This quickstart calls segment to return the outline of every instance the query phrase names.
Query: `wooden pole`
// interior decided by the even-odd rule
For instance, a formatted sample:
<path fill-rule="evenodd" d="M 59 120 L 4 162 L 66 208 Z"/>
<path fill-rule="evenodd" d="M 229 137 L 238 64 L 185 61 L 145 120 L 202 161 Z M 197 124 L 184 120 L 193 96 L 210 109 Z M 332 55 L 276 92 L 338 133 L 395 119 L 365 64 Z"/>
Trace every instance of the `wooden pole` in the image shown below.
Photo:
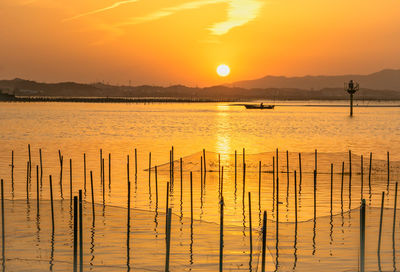
<path fill-rule="evenodd" d="M 218 175 L 219 187 L 219 191 L 220 193 L 221 179 L 221 167 L 220 158 L 220 154 L 218 154 Z"/>
<path fill-rule="evenodd" d="M 111 185 L 111 153 L 109 153 L 108 159 L 109 165 L 109 169 L 107 170 L 109 170 L 108 174 L 109 178 L 109 188 Z"/>
<path fill-rule="evenodd" d="M 365 270 L 365 220 L 366 222 L 365 214 L 366 216 L 365 209 L 365 201 L 366 200 L 362 199 L 360 211 L 360 272 L 364 272 Z"/>
<path fill-rule="evenodd" d="M 201 186 L 201 191 L 203 188 L 203 158 L 201 155 L 200 162 L 200 170 Z"/>
<path fill-rule="evenodd" d="M 294 174 L 294 190 L 295 206 L 295 222 L 297 225 L 298 220 L 298 216 L 297 201 L 297 174 L 295 169 Z"/>
<path fill-rule="evenodd" d="M 262 236 L 262 270 L 260 271 L 265 272 L 266 254 L 266 236 L 267 220 L 267 216 L 266 211 L 264 211 L 263 218 Z"/>
<path fill-rule="evenodd" d="M 249 210 L 249 230 L 250 246 L 250 256 L 252 256 L 253 248 L 252 231 L 252 220 L 251 203 L 251 192 L 248 192 L 248 196 Z"/>
<path fill-rule="evenodd" d="M 220 202 L 220 238 L 219 257 L 219 272 L 222 272 L 223 270 L 223 246 L 224 248 L 223 235 L 224 217 L 224 202 L 223 197 Z"/>
<path fill-rule="evenodd" d="M 86 172 L 86 155 L 84 152 L 84 194 L 86 198 L 86 175 L 87 177 Z"/>
<path fill-rule="evenodd" d="M 224 196 L 223 195 L 223 182 L 224 172 L 224 168 L 222 165 L 221 172 L 221 186 L 220 197 Z"/>
<path fill-rule="evenodd" d="M 278 243 L 279 231 L 279 177 L 277 177 L 276 180 L 276 240 Z"/>
<path fill-rule="evenodd" d="M 74 218 L 74 222 L 73 229 L 74 233 L 73 238 L 73 271 L 76 272 L 77 272 L 77 259 L 78 235 L 78 200 L 77 196 L 74 196 L 73 200 Z"/>
<path fill-rule="evenodd" d="M 378 255 L 380 255 L 381 241 L 382 230 L 383 216 L 384 204 L 384 200 L 385 192 L 383 191 L 382 193 L 381 208 L 380 220 L 379 231 L 378 248 Z"/>
<path fill-rule="evenodd" d="M 95 208 L 94 195 L 93 180 L 93 176 L 92 171 L 90 171 L 91 187 L 91 191 L 92 207 L 92 211 L 93 223 L 95 220 Z"/>
<path fill-rule="evenodd" d="M 53 190 L 52 181 L 52 177 L 50 174 L 49 178 L 50 184 L 50 194 L 51 210 L 52 227 L 53 233 L 54 231 L 55 226 L 54 217 L 54 212 L 53 195 Z"/>
<path fill-rule="evenodd" d="M 73 191 L 72 186 L 72 159 L 69 160 L 70 170 L 70 200 L 72 204 L 73 199 L 72 194 L 72 189 Z"/>
<path fill-rule="evenodd" d="M 131 218 L 130 220 L 131 212 L 131 183 L 128 179 L 127 186 L 128 186 L 127 207 L 127 250 L 128 264 L 128 268 L 129 266 L 130 246 L 130 224 Z M 130 270 L 129 268 L 128 270 Z"/>
<path fill-rule="evenodd" d="M 171 233 L 171 225 L 172 209 L 170 208 L 168 208 L 167 217 L 167 224 L 166 241 L 166 255 L 165 268 L 165 272 L 169 272 L 170 253 L 170 249 Z"/>
<path fill-rule="evenodd" d="M 39 149 L 40 163 L 40 185 L 42 188 L 43 173 L 43 168 L 42 155 L 42 151 L 43 150 Z"/>
<path fill-rule="evenodd" d="M 84 271 L 83 270 L 83 217 L 82 194 L 82 190 L 79 190 L 79 256 L 80 272 Z"/>
<path fill-rule="evenodd" d="M 172 187 L 171 189 L 173 188 L 174 182 L 174 146 L 172 146 L 171 151 L 171 170 L 172 168 L 171 172 L 172 180 L 171 178 L 172 184 L 171 182 Z"/>

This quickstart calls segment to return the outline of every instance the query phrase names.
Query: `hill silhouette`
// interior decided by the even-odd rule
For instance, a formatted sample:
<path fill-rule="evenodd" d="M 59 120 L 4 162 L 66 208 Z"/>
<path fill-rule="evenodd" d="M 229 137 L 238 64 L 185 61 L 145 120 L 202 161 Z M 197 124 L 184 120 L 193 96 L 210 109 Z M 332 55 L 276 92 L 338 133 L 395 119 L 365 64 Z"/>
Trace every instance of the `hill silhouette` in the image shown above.
<path fill-rule="evenodd" d="M 400 91 L 400 70 L 387 69 L 378 72 L 366 75 L 350 75 L 328 76 L 310 76 L 296 77 L 274 76 L 266 76 L 259 79 L 240 81 L 230 84 L 231 87 L 237 87 L 250 89 L 255 88 L 285 88 L 312 89 L 317 90 L 325 88 L 343 88 L 343 84 L 351 79 L 352 79 L 359 83 L 363 88 L 379 90 L 393 90 Z"/>

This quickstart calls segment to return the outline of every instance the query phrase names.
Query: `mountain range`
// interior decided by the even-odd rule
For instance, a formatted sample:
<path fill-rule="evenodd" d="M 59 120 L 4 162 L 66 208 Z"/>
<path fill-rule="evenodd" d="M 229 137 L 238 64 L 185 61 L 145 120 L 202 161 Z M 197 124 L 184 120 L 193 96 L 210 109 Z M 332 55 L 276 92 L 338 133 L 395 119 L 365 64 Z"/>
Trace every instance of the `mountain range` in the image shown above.
<path fill-rule="evenodd" d="M 0 100 L 13 101 L 15 97 L 19 99 L 29 98 L 48 98 L 52 99 L 75 98 L 106 98 L 149 99 L 169 99 L 191 101 L 234 101 L 257 100 L 339 100 L 348 99 L 348 95 L 344 88 L 344 83 L 352 79 L 360 83 L 360 90 L 355 94 L 355 99 L 372 100 L 400 100 L 400 70 L 384 70 L 368 75 L 317 76 L 293 77 L 285 77 L 269 76 L 259 79 L 236 82 L 225 86 L 214 86 L 201 88 L 176 85 L 167 87 L 146 85 L 140 86 L 118 86 L 99 83 L 85 84 L 72 82 L 46 83 L 22 79 L 0 80 Z"/>
<path fill-rule="evenodd" d="M 266 76 L 262 78 L 252 80 L 238 81 L 228 85 L 230 86 L 250 89 L 257 88 L 293 88 L 309 90 L 319 90 L 325 88 L 343 88 L 345 83 L 352 79 L 353 80 L 359 83 L 361 88 L 379 90 L 393 90 L 400 91 L 400 69 L 397 70 L 393 69 L 386 69 L 378 72 L 366 75 L 359 75 L 355 74 L 351 75 L 327 76 L 310 76 L 296 77 L 274 76 Z"/>

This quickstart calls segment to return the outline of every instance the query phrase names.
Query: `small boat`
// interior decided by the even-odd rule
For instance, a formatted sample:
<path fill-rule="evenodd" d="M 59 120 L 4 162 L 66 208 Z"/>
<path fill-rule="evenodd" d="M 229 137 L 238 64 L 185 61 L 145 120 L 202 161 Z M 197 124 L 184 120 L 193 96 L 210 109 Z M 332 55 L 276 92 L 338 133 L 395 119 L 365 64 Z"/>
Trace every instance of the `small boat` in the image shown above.
<path fill-rule="evenodd" d="M 256 104 L 245 104 L 243 105 L 247 108 L 245 109 L 274 109 L 275 106 L 274 105 L 270 105 Z"/>

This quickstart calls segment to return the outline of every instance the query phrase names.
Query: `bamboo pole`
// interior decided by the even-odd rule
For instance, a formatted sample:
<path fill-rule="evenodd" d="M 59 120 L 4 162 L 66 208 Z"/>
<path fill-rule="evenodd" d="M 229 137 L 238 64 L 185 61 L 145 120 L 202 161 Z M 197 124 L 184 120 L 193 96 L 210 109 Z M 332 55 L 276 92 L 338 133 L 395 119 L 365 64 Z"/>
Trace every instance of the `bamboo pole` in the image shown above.
<path fill-rule="evenodd" d="M 393 243 L 394 245 L 395 237 L 395 233 L 396 219 L 397 203 L 397 196 L 398 182 L 396 182 L 395 187 L 395 191 L 394 206 L 393 223 L 392 237 Z"/>
<path fill-rule="evenodd" d="M 156 203 L 158 207 L 158 179 L 157 166 L 155 166 L 155 185 L 156 189 L 155 187 L 156 193 Z"/>
<path fill-rule="evenodd" d="M 360 198 L 362 201 L 363 197 L 363 188 L 364 184 L 363 171 L 363 155 L 361 155 L 361 179 Z"/>
<path fill-rule="evenodd" d="M 73 201 L 74 220 L 73 227 L 74 234 L 73 235 L 73 271 L 76 272 L 77 272 L 77 256 L 78 238 L 78 200 L 77 196 L 74 196 Z"/>
<path fill-rule="evenodd" d="M 242 198 L 244 202 L 245 197 L 245 193 L 246 181 L 246 163 L 244 163 L 243 166 L 243 194 Z"/>
<path fill-rule="evenodd" d="M 343 194 L 344 178 L 344 162 L 342 162 L 342 166 L 341 179 L 341 207 L 343 207 Z"/>
<path fill-rule="evenodd" d="M 166 251 L 165 268 L 165 272 L 169 272 L 170 254 L 170 250 L 171 232 L 171 225 L 172 209 L 170 208 L 168 208 L 167 217 L 167 224 L 166 241 Z"/>
<path fill-rule="evenodd" d="M 108 158 L 109 166 L 109 170 L 108 168 L 109 172 L 108 170 L 109 182 L 109 187 L 111 187 L 111 153 L 110 152 Z"/>
<path fill-rule="evenodd" d="M 49 178 L 50 184 L 50 194 L 51 210 L 52 227 L 52 231 L 54 232 L 55 227 L 54 216 L 54 212 L 53 195 L 53 190 L 52 181 L 52 177 L 50 174 Z"/>
<path fill-rule="evenodd" d="M 351 188 L 352 174 L 352 170 L 351 155 L 351 150 L 349 150 L 349 210 L 351 207 Z"/>
<path fill-rule="evenodd" d="M 5 233 L 5 221 L 4 204 L 4 182 L 2 178 L 1 180 L 1 207 L 2 225 L 2 250 L 3 268 L 5 272 L 5 270 Z"/>
<path fill-rule="evenodd" d="M 63 180 L 62 182 L 63 176 L 63 155 L 62 157 L 61 152 L 62 151 L 58 150 L 60 166 L 60 181 L 59 179 L 60 185 L 60 189 L 61 199 L 63 199 Z"/>
<path fill-rule="evenodd" d="M 183 162 L 181 157 L 180 160 L 180 199 L 182 203 L 183 193 L 183 168 L 182 170 L 183 166 Z"/>
<path fill-rule="evenodd" d="M 253 249 L 253 245 L 252 230 L 252 220 L 251 203 L 251 192 L 248 192 L 249 214 L 249 230 L 250 246 L 250 256 L 252 256 Z"/>
<path fill-rule="evenodd" d="M 314 183 L 313 190 L 314 188 L 313 193 L 314 209 L 314 222 L 316 218 L 316 198 L 317 182 L 316 180 L 317 172 L 318 171 L 314 170 Z"/>
<path fill-rule="evenodd" d="M 26 184 L 26 193 L 27 203 L 29 203 L 29 160 L 27 163 Z"/>
<path fill-rule="evenodd" d="M 14 151 L 12 150 L 11 168 L 11 178 L 12 192 L 14 192 Z"/>
<path fill-rule="evenodd" d="M 330 211 L 332 217 L 333 207 L 333 165 L 331 162 L 331 167 L 330 184 Z"/>
<path fill-rule="evenodd" d="M 102 184 L 103 180 L 102 178 L 104 177 L 102 176 L 103 170 L 103 162 L 102 149 L 100 149 L 100 158 L 99 156 L 100 164 L 100 180 Z"/>
<path fill-rule="evenodd" d="M 86 170 L 86 155 L 84 152 L 84 194 L 86 198 L 86 175 L 87 177 Z"/>
<path fill-rule="evenodd" d="M 365 209 L 365 201 L 366 200 L 362 199 L 360 211 L 360 272 L 364 272 L 365 270 L 365 220 L 366 222 L 365 214 L 366 216 Z"/>
<path fill-rule="evenodd" d="M 261 161 L 259 161 L 259 180 L 258 193 L 259 207 L 261 206 Z"/>
<path fill-rule="evenodd" d="M 37 176 L 36 182 L 37 180 L 36 185 L 36 191 L 37 195 L 36 193 L 37 199 L 36 197 L 37 209 L 37 216 L 39 216 L 40 212 L 40 199 L 39 188 L 40 190 L 39 183 L 39 167 L 40 166 L 36 165 L 36 178 Z"/>
<path fill-rule="evenodd" d="M 223 249 L 224 245 L 223 238 L 224 217 L 224 202 L 223 198 L 221 198 L 220 205 L 220 238 L 219 257 L 219 272 L 222 272 L 223 270 Z"/>
<path fill-rule="evenodd" d="M 72 189 L 73 191 L 72 186 L 72 159 L 69 160 L 70 172 L 70 200 L 72 204 L 73 199 L 72 194 Z"/>
<path fill-rule="evenodd" d="M 272 188 L 273 186 L 273 199 L 275 195 L 276 182 L 275 181 L 275 158 L 273 155 L 273 159 L 272 157 L 273 161 L 272 162 L 273 168 L 272 172 L 273 174 L 273 178 L 272 180 L 273 184 Z"/>
<path fill-rule="evenodd" d="M 191 209 L 191 223 L 193 223 L 193 187 L 192 176 L 192 172 L 190 172 L 190 201 L 191 207 L 190 205 Z"/>
<path fill-rule="evenodd" d="M 235 149 L 235 189 L 237 185 L 237 152 Z"/>
<path fill-rule="evenodd" d="M 286 152 L 286 158 L 287 166 L 286 164 L 287 172 L 287 188 L 286 186 L 287 190 L 287 197 L 289 194 L 289 158 L 288 149 Z"/>
<path fill-rule="evenodd" d="M 102 160 L 102 191 L 103 207 L 105 204 L 105 180 L 104 176 L 105 178 L 104 173 L 104 157 Z"/>
<path fill-rule="evenodd" d="M 381 207 L 380 221 L 379 230 L 378 247 L 378 256 L 380 255 L 381 241 L 382 229 L 383 217 L 384 203 L 384 199 L 385 193 L 383 190 L 382 194 Z"/>
<path fill-rule="evenodd" d="M 262 268 L 261 272 L 265 272 L 265 266 L 266 260 L 265 262 L 266 252 L 266 236 L 267 220 L 267 216 L 266 211 L 264 211 L 263 218 L 262 236 Z"/>
<path fill-rule="evenodd" d="M 137 162 L 137 150 L 135 147 L 135 184 L 137 181 L 137 169 L 138 171 Z"/>
<path fill-rule="evenodd" d="M 149 183 L 149 195 L 151 195 L 151 152 L 149 152 L 149 173 L 148 177 Z"/>
<path fill-rule="evenodd" d="M 387 190 L 389 189 L 390 179 L 390 164 L 389 155 L 389 151 L 387 151 Z"/>
<path fill-rule="evenodd" d="M 84 271 L 83 270 L 83 217 L 82 194 L 82 190 L 79 190 L 79 262 L 80 272 Z"/>
<path fill-rule="evenodd" d="M 206 167 L 206 152 L 204 148 L 203 151 L 203 159 L 204 171 L 204 175 L 206 175 L 207 168 Z"/>
<path fill-rule="evenodd" d="M 369 170 L 369 192 L 371 195 L 371 180 L 372 164 L 372 151 L 370 154 Z"/>
<path fill-rule="evenodd" d="M 42 155 L 42 151 L 43 150 L 39 149 L 40 163 L 40 185 L 42 188 L 43 172 L 43 168 Z"/>
<path fill-rule="evenodd" d="M 295 222 L 297 226 L 298 219 L 298 215 L 297 198 L 297 174 L 295 169 L 294 174 L 294 190 L 295 206 Z"/>
<path fill-rule="evenodd" d="M 29 165 L 29 178 L 31 178 L 32 163 L 31 156 L 31 151 L 30 144 L 28 144 L 28 149 Z"/>
<path fill-rule="evenodd" d="M 299 153 L 299 185 L 301 188 L 302 178 L 302 164 L 301 157 L 301 153 Z"/>
<path fill-rule="evenodd" d="M 166 198 L 166 221 L 165 225 L 166 229 L 166 234 L 168 231 L 168 219 L 169 199 L 170 183 L 171 182 L 167 182 Z"/>
<path fill-rule="evenodd" d="M 90 172 L 91 187 L 91 191 L 92 207 L 92 213 L 93 223 L 95 220 L 95 209 L 94 194 L 93 179 L 93 175 L 91 170 Z"/>
<path fill-rule="evenodd" d="M 315 170 L 317 175 L 317 168 L 318 170 L 317 165 L 318 167 L 317 158 L 317 149 L 315 149 Z"/>

